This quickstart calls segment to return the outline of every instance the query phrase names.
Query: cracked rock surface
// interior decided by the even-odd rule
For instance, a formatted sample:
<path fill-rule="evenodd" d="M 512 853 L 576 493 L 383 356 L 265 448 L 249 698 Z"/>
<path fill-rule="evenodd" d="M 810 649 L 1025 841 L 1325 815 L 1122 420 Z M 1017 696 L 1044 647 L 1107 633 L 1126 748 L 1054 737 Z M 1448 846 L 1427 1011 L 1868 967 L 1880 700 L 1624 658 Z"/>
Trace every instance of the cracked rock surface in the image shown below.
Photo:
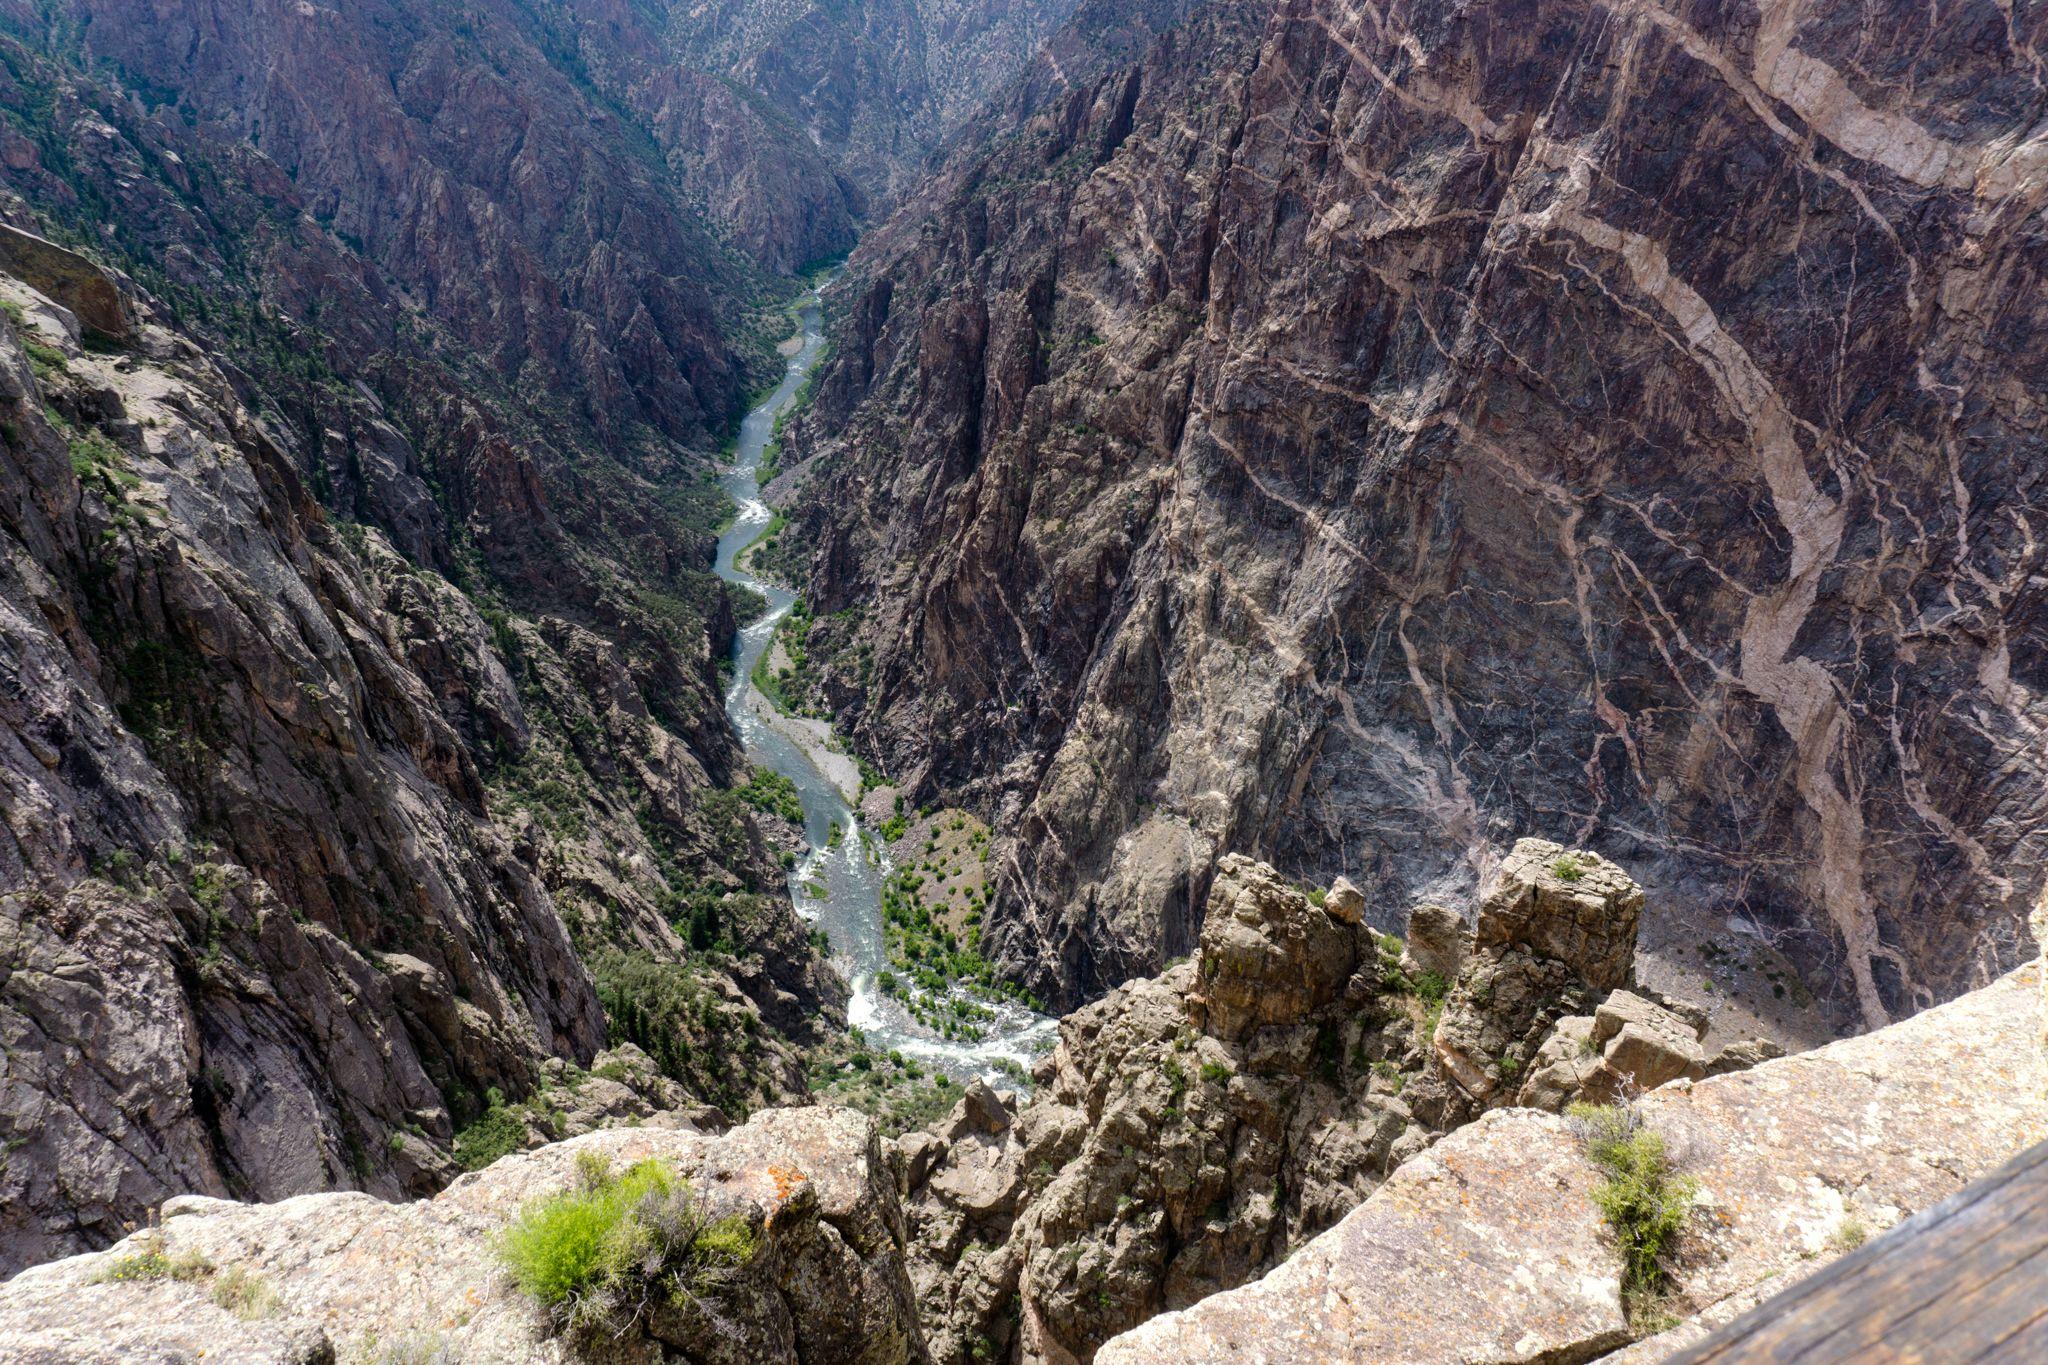
<path fill-rule="evenodd" d="M 1657 1360 L 1838 1255 L 1850 1225 L 1878 1232 L 1950 1195 L 2048 1134 L 2048 1063 L 2040 1038 L 2041 965 L 2031 963 L 1990 986 L 1888 1028 L 1734 1074 L 1669 1084 L 1638 1102 L 1649 1126 L 1666 1137 L 1679 1168 L 1699 1182 L 1698 1199 L 1672 1263 L 1673 1308 L 1689 1321 L 1628 1351 L 1630 1361 Z M 1105 1365 L 1220 1359 L 1254 1362 L 1593 1359 L 1629 1343 L 1620 1297 L 1620 1263 L 1590 1195 L 1597 1175 L 1559 1118 L 1523 1110 L 1495 1110 L 1402 1167 L 1353 1213 L 1258 1282 L 1160 1317 L 1106 1344 L 1094 1359 Z"/>
<path fill-rule="evenodd" d="M 337 1359 L 444 1359 L 518 1363 L 583 1359 L 549 1336 L 539 1311 L 506 1279 L 491 1243 L 527 1200 L 571 1185 L 580 1157 L 596 1153 L 620 1166 L 651 1157 L 671 1161 L 711 1214 L 742 1214 L 761 1232 L 762 1248 L 722 1296 L 715 1321 L 657 1313 L 648 1335 L 607 1342 L 605 1358 L 620 1361 L 801 1359 L 879 1365 L 925 1359 L 902 1261 L 902 1230 L 892 1174 L 881 1161 L 867 1118 L 848 1110 L 815 1108 L 769 1111 L 720 1138 L 674 1129 L 609 1130 L 506 1158 L 426 1201 L 393 1205 L 359 1193 L 310 1194 L 267 1206 L 183 1196 L 164 1206 L 161 1226 L 107 1250 L 33 1268 L 0 1287 L 0 1355 L 46 1362 L 115 1362 L 142 1358 L 294 1365 Z M 171 1258 L 200 1257 L 211 1268 L 190 1279 L 116 1282 L 100 1278 L 123 1257 L 147 1249 Z M 273 1310 L 249 1321 L 214 1302 L 211 1285 L 233 1271 L 260 1278 L 277 1296 Z"/>

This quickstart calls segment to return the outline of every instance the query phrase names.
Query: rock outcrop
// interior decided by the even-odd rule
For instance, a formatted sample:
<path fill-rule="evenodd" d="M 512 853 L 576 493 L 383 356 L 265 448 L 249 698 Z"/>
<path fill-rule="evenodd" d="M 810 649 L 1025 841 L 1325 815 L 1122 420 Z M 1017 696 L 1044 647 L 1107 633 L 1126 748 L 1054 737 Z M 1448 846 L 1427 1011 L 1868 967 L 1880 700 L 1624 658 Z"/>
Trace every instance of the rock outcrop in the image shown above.
<path fill-rule="evenodd" d="M 1107 64 L 1016 103 L 850 265 L 833 359 L 784 459 L 810 479 L 790 511 L 815 546 L 806 600 L 855 622 L 819 693 L 912 797 L 972 806 L 1000 831 L 985 949 L 1041 997 L 1069 1007 L 1189 950 L 1217 857 L 1248 849 L 1303 881 L 1349 875 L 1380 908 L 1471 896 L 1519 828 L 1570 829 L 1638 871 L 1661 918 L 1645 927 L 1671 981 L 1702 945 L 1755 944 L 1754 995 L 1810 988 L 1842 1026 L 1870 1027 L 1992 979 L 2026 955 L 2024 920 L 2047 856 L 2038 554 L 2042 367 L 2043 15 L 1984 0 L 1841 6 L 1277 1 L 1199 6 Z M 1083 5 L 1068 33 L 1144 7 Z"/>
<path fill-rule="evenodd" d="M 1771 1040 L 1742 1040 L 1709 1057 L 1704 1048 L 1709 1015 L 1697 1005 L 1665 996 L 1635 981 L 1636 938 L 1646 896 L 1623 869 L 1597 854 L 1538 839 L 1521 839 L 1503 861 L 1467 935 L 1456 913 L 1428 903 L 1410 912 L 1411 942 L 1420 930 L 1424 957 L 1441 964 L 1460 963 L 1431 1036 L 1431 1066 L 1408 1096 L 1416 1112 L 1439 1129 L 1455 1126 L 1488 1108 L 1515 1104 L 1558 1111 L 1577 1098 L 1606 1104 L 1675 1079 L 1739 1069 L 1783 1051 Z"/>
<path fill-rule="evenodd" d="M 972 1091 L 942 1128 L 904 1140 L 912 1268 L 936 1360 L 1086 1358 L 1103 1340 L 1157 1312 L 1242 1282 L 1353 1206 L 1393 1167 L 1428 1141 L 1400 1096 L 1403 1062 L 1411 1072 L 1420 1059 L 1412 1013 L 1383 980 L 1378 934 L 1321 909 L 1266 867 L 1233 856 L 1220 865 L 1197 958 L 1152 979 L 1130 983 L 1062 1021 L 1059 1046 L 1038 1069 L 1036 1096 L 1020 1112 L 1011 1096 Z"/>
<path fill-rule="evenodd" d="M 1735 1074 L 1666 1085 L 1640 1098 L 1637 1109 L 1699 1187 L 1671 1272 L 1671 1308 L 1689 1321 L 1628 1351 L 1628 1360 L 1655 1361 L 1819 1266 L 1859 1240 L 1937 1202 L 2048 1134 L 2048 1063 L 2039 1040 L 2039 964 L 1889 1028 Z M 1591 1195 L 1598 1174 L 1559 1118 L 1525 1111 L 1494 1111 L 1402 1167 L 1357 1210 L 1259 1282 L 1160 1317 L 1106 1345 L 1095 1358 L 1104 1365 L 1223 1359 L 1259 1363 L 1594 1359 L 1626 1345 L 1634 1334 L 1623 1315 L 1619 1258 Z"/>
<path fill-rule="evenodd" d="M 690 1313 L 652 1311 L 631 1338 L 606 1342 L 606 1360 L 802 1360 L 891 1365 L 925 1359 L 903 1262 L 902 1227 L 892 1173 L 880 1158 L 868 1119 L 851 1111 L 819 1108 L 769 1111 L 723 1137 L 654 1128 L 603 1132 L 503 1160 L 426 1201 L 399 1205 L 352 1193 L 309 1195 L 268 1206 L 184 1196 L 165 1204 L 160 1221 L 108 1250 L 28 1270 L 0 1287 L 0 1350 L 8 1359 L 65 1362 L 203 1358 L 266 1365 L 304 1365 L 341 1359 L 552 1362 L 574 1357 L 507 1275 L 494 1252 L 496 1240 L 529 1200 L 571 1187 L 582 1164 L 601 1157 L 617 1168 L 649 1158 L 670 1162 L 710 1217 L 741 1217 L 759 1238 L 749 1257 Z"/>
<path fill-rule="evenodd" d="M 937 1130 L 901 1140 L 911 1266 L 935 1360 L 1085 1361 L 1117 1331 L 1252 1279 L 1358 1205 L 1396 1168 L 1487 1107 L 1514 1103 L 1516 1086 L 1498 1084 L 1522 1055 L 1541 1056 L 1579 1020 L 1571 1011 L 1595 996 L 1588 980 L 1629 982 L 1641 889 L 1617 867 L 1581 850 L 1582 878 L 1568 883 L 1553 875 L 1562 847 L 1524 839 L 1479 912 L 1481 946 L 1470 946 L 1454 912 L 1423 906 L 1413 917 L 1440 938 L 1430 952 L 1466 958 L 1450 997 L 1408 975 L 1401 944 L 1371 928 L 1355 888 L 1339 886 L 1315 898 L 1242 855 L 1222 858 L 1209 894 L 1197 956 L 1157 977 L 1128 983 L 1062 1021 L 1059 1046 L 1038 1068 L 1032 1102 L 976 1087 Z M 1626 1071 L 1618 1088 L 1653 1083 L 1640 1055 L 1612 1045 L 1579 1075 L 1543 1068 L 1557 1108 Z M 1601 1005 L 1601 1020 L 1632 1010 L 1616 1042 L 1666 1009 L 1617 989 Z M 1484 1083 L 1463 1088 L 1475 1039 L 1489 1039 Z M 1604 1264 L 1603 1242 L 1557 1253 Z M 1571 960 L 1534 954 L 1532 942 Z"/>
<path fill-rule="evenodd" d="M 116 282 L 91 261 L 40 236 L 0 223 L 0 270 L 22 281 L 71 313 L 81 326 L 102 339 L 117 342 L 130 338 L 136 324 L 131 307 Z"/>

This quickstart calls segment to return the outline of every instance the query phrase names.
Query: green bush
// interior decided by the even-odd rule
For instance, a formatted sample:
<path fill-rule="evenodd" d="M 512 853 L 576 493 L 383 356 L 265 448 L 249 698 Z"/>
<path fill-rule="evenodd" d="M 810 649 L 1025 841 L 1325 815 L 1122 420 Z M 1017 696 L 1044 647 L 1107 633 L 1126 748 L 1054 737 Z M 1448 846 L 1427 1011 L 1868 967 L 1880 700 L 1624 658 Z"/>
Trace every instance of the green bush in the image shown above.
<path fill-rule="evenodd" d="M 728 1269 L 741 1267 L 750 1262 L 759 1249 L 759 1238 L 747 1219 L 737 1214 L 713 1222 L 695 1235 L 691 1248 L 701 1265 Z"/>
<path fill-rule="evenodd" d="M 519 1288 L 548 1308 L 566 1303 L 592 1285 L 602 1268 L 615 1272 L 628 1243 L 643 1231 L 631 1210 L 642 1196 L 667 1197 L 677 1186 L 672 1172 L 663 1163 L 645 1160 L 614 1179 L 607 1171 L 593 1180 L 581 1179 L 577 1189 L 560 1192 L 528 1204 L 504 1237 L 500 1253 Z"/>
<path fill-rule="evenodd" d="M 664 1161 L 646 1159 L 615 1175 L 605 1159 L 588 1155 L 580 1161 L 574 1187 L 530 1201 L 498 1241 L 498 1255 L 518 1287 L 546 1309 L 558 1327 L 571 1330 L 602 1328 L 616 1334 L 631 1326 L 660 1298 L 686 1298 L 716 1291 L 722 1279 L 754 1260 L 761 1241 L 747 1217 L 737 1214 L 710 1221 L 702 1213 L 687 1183 Z"/>
<path fill-rule="evenodd" d="M 777 815 L 792 824 L 802 826 L 804 817 L 795 783 L 789 778 L 771 769 L 758 767 L 752 771 L 748 782 L 737 790 L 744 801 L 756 810 Z"/>
<path fill-rule="evenodd" d="M 1593 1196 L 1617 1242 L 1623 1258 L 1622 1289 L 1633 1318 L 1653 1307 L 1669 1281 L 1665 1262 L 1683 1228 L 1698 1190 L 1695 1180 L 1675 1174 L 1664 1138 L 1646 1127 L 1633 1107 L 1576 1103 L 1567 1110 L 1567 1119 L 1585 1154 L 1606 1174 Z"/>
<path fill-rule="evenodd" d="M 458 1164 L 466 1171 L 481 1170 L 506 1155 L 523 1149 L 527 1136 L 526 1126 L 511 1107 L 506 1105 L 501 1094 L 494 1089 L 489 1096 L 487 1109 L 479 1118 L 456 1133 L 453 1145 L 453 1154 Z"/>
<path fill-rule="evenodd" d="M 1565 882 L 1576 882 L 1584 875 L 1581 861 L 1576 854 L 1566 853 L 1555 859 L 1550 868 L 1554 875 Z"/>
<path fill-rule="evenodd" d="M 31 363 L 31 367 L 38 378 L 45 378 L 55 373 L 68 371 L 68 362 L 64 352 L 59 349 L 34 340 L 24 338 L 22 343 Z"/>

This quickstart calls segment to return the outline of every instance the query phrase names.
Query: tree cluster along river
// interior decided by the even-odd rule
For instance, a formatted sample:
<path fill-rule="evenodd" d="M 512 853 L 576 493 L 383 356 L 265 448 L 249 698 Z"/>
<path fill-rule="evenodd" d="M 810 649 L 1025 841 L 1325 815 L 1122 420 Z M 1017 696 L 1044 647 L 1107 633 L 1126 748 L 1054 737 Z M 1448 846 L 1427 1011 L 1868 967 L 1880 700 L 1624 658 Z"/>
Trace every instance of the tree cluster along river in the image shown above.
<path fill-rule="evenodd" d="M 947 1042 L 915 1022 L 899 1003 L 877 992 L 877 974 L 887 965 L 882 910 L 882 886 L 893 868 L 890 848 L 879 835 L 863 828 L 858 810 L 859 778 L 851 761 L 834 762 L 841 747 L 823 722 L 786 717 L 753 683 L 753 671 L 797 597 L 791 588 L 738 567 L 741 554 L 764 534 L 773 517 L 760 495 L 758 475 L 777 418 L 793 403 L 823 354 L 822 306 L 815 290 L 802 301 L 798 342 L 781 383 L 744 420 L 723 486 L 738 511 L 718 543 L 714 570 L 723 579 L 761 594 L 769 609 L 739 634 L 725 707 L 752 761 L 793 781 L 801 805 L 807 851 L 791 874 L 791 894 L 800 914 L 820 924 L 830 940 L 834 961 L 854 989 L 847 1016 L 877 1049 L 901 1051 L 960 1079 L 983 1074 L 993 1081 L 997 1060 L 1008 1059 L 1026 1067 L 1053 1031 L 1054 1021 L 1011 1002 L 981 1003 L 996 1014 L 980 1042 Z M 805 887 L 824 887 L 821 900 Z"/>

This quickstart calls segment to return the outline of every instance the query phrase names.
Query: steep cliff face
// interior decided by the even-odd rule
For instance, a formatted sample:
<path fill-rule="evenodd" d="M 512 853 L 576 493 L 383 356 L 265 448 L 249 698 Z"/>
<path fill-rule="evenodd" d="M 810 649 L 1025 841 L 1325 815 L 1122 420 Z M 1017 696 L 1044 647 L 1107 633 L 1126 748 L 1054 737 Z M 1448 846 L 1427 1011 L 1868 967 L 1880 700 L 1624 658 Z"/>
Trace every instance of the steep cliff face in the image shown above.
<path fill-rule="evenodd" d="M 143 5 L 0 3 L 0 222 L 17 320 L 7 336 L 12 640 L 6 920 L 6 1266 L 105 1242 L 178 1189 L 267 1199 L 340 1185 L 418 1195 L 523 1134 L 552 1132 L 583 1104 L 572 1072 L 609 1039 L 639 1045 L 692 1102 L 736 1113 L 804 1090 L 799 1050 L 835 1029 L 843 989 L 790 904 L 719 689 L 736 609 L 708 569 L 720 501 L 705 458 L 773 359 L 787 286 L 764 275 L 846 248 L 864 198 L 802 131 L 759 96 L 674 62 L 661 13 L 639 5 Z M 54 261 L 130 308 L 94 338 L 52 304 Z M 92 255 L 15 258 L 22 228 L 55 234 Z"/>
<path fill-rule="evenodd" d="M 711 4 L 675 5 L 668 21 L 668 41 L 689 64 L 726 75 L 800 127 L 817 146 L 872 196 L 892 196 L 916 184 L 924 158 L 1019 71 L 1073 9 L 1073 0 L 868 0 L 850 5 L 797 0 L 715 0 Z"/>
<path fill-rule="evenodd" d="M 228 0 L 139 6 L 120 0 L 84 0 L 52 12 L 74 24 L 79 58 L 121 72 L 148 106 L 167 104 L 208 131 L 258 147 L 322 228 L 355 247 L 414 302 L 506 377 L 561 393 L 602 430 L 621 433 L 642 421 L 667 435 L 684 437 L 720 426 L 747 385 L 715 311 L 738 284 L 663 167 L 569 63 L 552 57 L 561 35 L 518 5 L 492 3 L 457 11 L 392 1 L 335 7 Z"/>
<path fill-rule="evenodd" d="M 345 1185 L 394 1196 L 430 1192 L 455 1172 L 455 1132 L 541 1084 L 544 1058 L 589 1063 L 610 1030 L 649 1044 L 695 1097 L 741 1108 L 803 1089 L 793 1046 L 832 1024 L 840 987 L 820 963 L 741 796 L 715 790 L 700 751 L 649 707 L 621 646 L 568 620 L 485 609 L 430 569 L 405 561 L 378 530 L 330 521 L 216 363 L 136 299 L 142 320 L 123 335 L 85 334 L 71 313 L 19 279 L 0 277 L 0 574 L 0 829 L 0 1029 L 6 1039 L 0 1122 L 6 1145 L 0 1265 L 108 1243 L 164 1196 L 182 1191 L 271 1199 Z M 708 676 L 702 628 L 674 642 Z"/>
<path fill-rule="evenodd" d="M 1979 983 L 2017 959 L 2043 859 L 2040 573 L 2042 200 L 2048 189 L 2039 17 L 1980 0 L 1923 6 L 1403 3 L 1374 8 L 1293 0 L 1198 9 L 1136 59 L 1025 100 L 853 263 L 835 358 L 785 463 L 811 459 L 794 514 L 814 543 L 815 615 L 856 622 L 821 690 L 895 776 L 983 807 L 1003 835 L 985 944 L 1046 998 L 1072 1003 L 1190 949 L 1203 890 L 1223 850 L 1253 850 L 1300 877 L 1349 874 L 1383 904 L 1471 890 L 1519 829 L 1600 842 L 1653 889 L 1647 945 L 1675 972 L 1735 928 L 1785 991 L 1780 951 L 1844 1023 L 1875 1023 Z"/>

